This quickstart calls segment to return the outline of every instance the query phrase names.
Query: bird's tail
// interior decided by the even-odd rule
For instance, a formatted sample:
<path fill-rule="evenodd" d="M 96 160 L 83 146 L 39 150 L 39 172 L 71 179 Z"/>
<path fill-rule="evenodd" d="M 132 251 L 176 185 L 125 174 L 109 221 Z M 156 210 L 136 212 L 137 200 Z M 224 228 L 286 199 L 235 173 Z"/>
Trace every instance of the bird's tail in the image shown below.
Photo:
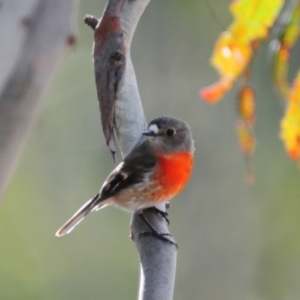
<path fill-rule="evenodd" d="M 74 228 L 76 226 L 85 218 L 85 216 L 95 209 L 97 207 L 101 206 L 101 207 L 105 205 L 105 203 L 102 204 L 104 205 L 100 205 L 99 200 L 99 192 L 95 197 L 86 202 L 66 223 L 56 232 L 56 236 L 62 236 L 71 232 Z"/>

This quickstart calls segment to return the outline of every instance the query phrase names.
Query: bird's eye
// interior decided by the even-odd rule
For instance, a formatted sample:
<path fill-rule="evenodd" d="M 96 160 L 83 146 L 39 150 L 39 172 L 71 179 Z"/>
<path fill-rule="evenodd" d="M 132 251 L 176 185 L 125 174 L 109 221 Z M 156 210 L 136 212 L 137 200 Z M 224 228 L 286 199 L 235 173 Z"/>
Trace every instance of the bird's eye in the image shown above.
<path fill-rule="evenodd" d="M 173 128 L 169 128 L 168 130 L 167 128 L 166 134 L 169 136 L 173 136 L 175 134 L 175 130 Z"/>

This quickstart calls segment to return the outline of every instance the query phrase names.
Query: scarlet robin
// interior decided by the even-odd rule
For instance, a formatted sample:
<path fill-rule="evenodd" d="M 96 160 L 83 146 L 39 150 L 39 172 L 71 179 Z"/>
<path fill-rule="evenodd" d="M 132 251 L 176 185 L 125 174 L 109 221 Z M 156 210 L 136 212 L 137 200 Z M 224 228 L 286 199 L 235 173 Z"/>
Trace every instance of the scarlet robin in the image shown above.
<path fill-rule="evenodd" d="M 146 140 L 134 148 L 128 156 L 113 170 L 104 183 L 98 194 L 86 203 L 56 232 L 56 236 L 61 236 L 71 232 L 76 225 L 83 220 L 86 215 L 93 211 L 96 211 L 108 205 L 114 205 L 120 208 L 128 211 L 142 214 L 143 209 L 149 208 L 164 202 L 168 201 L 180 192 L 186 185 L 192 172 L 193 160 L 194 144 L 189 126 L 184 122 L 173 117 L 163 116 L 154 119 L 149 123 L 148 130 L 142 133 L 146 137 Z"/>

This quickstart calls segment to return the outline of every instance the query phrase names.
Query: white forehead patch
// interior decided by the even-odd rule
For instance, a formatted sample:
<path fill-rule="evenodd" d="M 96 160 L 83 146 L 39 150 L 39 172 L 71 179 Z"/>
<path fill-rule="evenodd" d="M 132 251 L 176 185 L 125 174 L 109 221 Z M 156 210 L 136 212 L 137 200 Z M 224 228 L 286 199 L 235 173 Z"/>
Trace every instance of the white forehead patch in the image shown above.
<path fill-rule="evenodd" d="M 157 134 L 159 130 L 158 131 L 158 126 L 155 124 L 151 124 L 148 129 L 156 134 Z"/>

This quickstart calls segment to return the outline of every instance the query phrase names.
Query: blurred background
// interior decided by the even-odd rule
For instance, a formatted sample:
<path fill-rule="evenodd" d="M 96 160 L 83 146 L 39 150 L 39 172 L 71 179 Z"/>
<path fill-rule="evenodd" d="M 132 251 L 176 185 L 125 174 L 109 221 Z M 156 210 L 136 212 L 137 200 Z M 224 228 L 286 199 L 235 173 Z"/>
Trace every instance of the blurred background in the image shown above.
<path fill-rule="evenodd" d="M 229 0 L 208 0 L 221 26 L 216 21 L 204 1 L 152 0 L 141 19 L 132 44 L 132 56 L 147 120 L 163 114 L 172 115 L 185 120 L 191 125 L 195 141 L 196 157 L 193 175 L 187 188 L 171 202 L 169 229 L 179 244 L 178 263 L 174 300 L 220 299 L 225 300 L 300 299 L 300 174 L 296 164 L 287 157 L 278 136 L 280 120 L 284 111 L 284 107 L 271 82 L 268 45 L 263 46 L 255 58 L 252 79 L 257 95 L 256 151 L 252 162 L 256 180 L 252 187 L 245 183 L 246 165 L 238 144 L 234 126 L 237 117 L 236 90 L 231 91 L 218 105 L 210 106 L 198 98 L 198 89 L 216 81 L 217 75 L 210 65 L 209 60 L 216 38 L 232 20 L 228 8 Z M 0 214 L 0 299 L 137 299 L 139 264 L 136 248 L 129 238 L 129 215 L 112 207 L 91 215 L 71 234 L 62 238 L 55 237 L 56 230 L 88 199 L 95 194 L 114 165 L 102 134 L 92 66 L 92 53 L 93 31 L 82 23 L 86 13 L 100 17 L 106 4 L 104 0 L 81 1 L 78 17 L 78 42 L 64 63 L 49 93 L 43 110 L 28 140 L 17 169 L 1 203 Z M 294 55 L 291 72 L 293 78 L 300 58 Z M 294 53 L 299 53 L 299 42 Z"/>

